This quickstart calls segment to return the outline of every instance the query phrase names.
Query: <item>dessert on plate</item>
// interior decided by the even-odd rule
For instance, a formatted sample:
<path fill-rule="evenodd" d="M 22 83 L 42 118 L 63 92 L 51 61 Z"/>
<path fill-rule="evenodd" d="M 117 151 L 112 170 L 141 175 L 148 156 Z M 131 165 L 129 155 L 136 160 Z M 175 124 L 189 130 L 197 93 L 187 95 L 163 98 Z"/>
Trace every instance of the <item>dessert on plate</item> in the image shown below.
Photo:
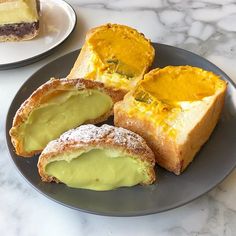
<path fill-rule="evenodd" d="M 32 94 L 21 106 L 16 113 L 10 131 L 11 140 L 15 148 L 16 153 L 21 156 L 29 157 L 42 151 L 48 143 L 48 142 L 57 138 L 63 133 L 68 130 L 76 127 L 82 124 L 87 123 L 95 124 L 103 121 L 113 114 L 113 106 L 115 102 L 120 100 L 120 94 L 110 88 L 107 88 L 101 83 L 94 81 L 79 79 L 72 80 L 62 79 L 51 79 L 36 90 Z"/>
<path fill-rule="evenodd" d="M 157 68 L 145 75 L 143 80 L 139 82 L 135 89 L 131 91 L 125 96 L 123 101 L 116 103 L 114 107 L 114 125 L 126 128 L 141 135 L 155 154 L 157 163 L 166 169 L 178 175 L 187 167 L 201 147 L 209 138 L 220 116 L 224 101 L 227 86 L 226 82 L 213 73 L 196 67 L 186 66 L 168 66 L 162 69 Z"/>
<path fill-rule="evenodd" d="M 149 40 L 136 30 L 127 26 L 115 24 L 107 24 L 92 29 L 87 33 L 85 42 L 77 59 L 68 77 L 69 79 L 82 78 L 99 81 L 124 93 L 126 93 L 136 85 L 137 81 L 141 80 L 153 62 L 155 52 Z"/>
<path fill-rule="evenodd" d="M 154 166 L 155 162 L 154 154 L 143 139 L 138 135 L 128 130 L 107 125 L 97 127 L 93 125 L 83 125 L 75 129 L 70 130 L 61 135 L 59 139 L 51 141 L 46 147 L 41 154 L 38 161 L 38 171 L 43 181 L 48 182 L 61 182 L 70 187 L 77 188 L 81 188 L 100 191 L 109 190 L 124 186 L 133 186 L 138 184 L 147 185 L 153 183 L 155 180 Z"/>
<path fill-rule="evenodd" d="M 14 41 L 29 40 L 35 37 L 39 32 L 39 0 L 0 0 L 0 41 Z"/>
<path fill-rule="evenodd" d="M 16 152 L 19 156 L 30 157 L 42 151 L 38 161 L 38 170 L 43 182 L 50 182 L 63 183 L 70 187 L 102 191 L 140 184 L 145 185 L 152 184 L 156 178 L 154 168 L 155 162 L 167 170 L 173 172 L 178 175 L 186 169 L 202 146 L 207 141 L 218 121 L 223 107 L 227 84 L 214 73 L 193 66 L 168 66 L 164 68 L 157 68 L 146 74 L 153 61 L 155 53 L 150 41 L 136 30 L 124 25 L 108 24 L 90 30 L 87 34 L 85 43 L 76 61 L 67 78 L 63 79 L 52 79 L 35 90 L 32 94 L 21 106 L 16 113 L 9 133 Z M 22 27 L 26 26 L 26 17 L 32 25 L 31 29 L 35 30 L 38 23 L 38 9 L 36 1 L 24 0 L 0 0 L 0 13 L 4 7 L 11 9 L 10 5 L 14 2 L 15 6 L 22 7 L 22 15 L 12 7 L 12 19 L 21 19 L 22 23 L 15 23 L 7 18 L 7 14 L 0 14 L 0 39 L 7 40 L 27 39 L 29 35 Z M 99 127 L 92 125 L 104 121 L 114 113 L 114 123 L 117 127 L 106 125 Z M 8 30 L 15 25 L 20 28 L 11 34 Z M 4 24 L 11 27 L 4 31 Z M 8 32 L 4 37 L 2 32 Z"/>

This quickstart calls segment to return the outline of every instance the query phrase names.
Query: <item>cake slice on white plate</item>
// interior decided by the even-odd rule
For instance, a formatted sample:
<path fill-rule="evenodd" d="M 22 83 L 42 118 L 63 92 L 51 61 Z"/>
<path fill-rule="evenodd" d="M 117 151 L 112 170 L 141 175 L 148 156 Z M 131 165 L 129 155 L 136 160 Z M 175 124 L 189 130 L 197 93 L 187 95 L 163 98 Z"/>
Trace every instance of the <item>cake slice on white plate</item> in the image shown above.
<path fill-rule="evenodd" d="M 39 14 L 40 8 L 38 0 L 0 0 L 0 42 L 9 41 L 14 41 L 29 40 L 37 36 L 39 32 Z"/>

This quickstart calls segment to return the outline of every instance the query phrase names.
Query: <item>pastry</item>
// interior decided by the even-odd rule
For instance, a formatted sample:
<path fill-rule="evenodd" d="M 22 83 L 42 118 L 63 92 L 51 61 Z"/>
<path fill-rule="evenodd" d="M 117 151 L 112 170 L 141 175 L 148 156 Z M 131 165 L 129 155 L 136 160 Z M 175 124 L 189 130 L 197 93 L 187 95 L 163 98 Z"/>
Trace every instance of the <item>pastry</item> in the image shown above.
<path fill-rule="evenodd" d="M 28 40 L 33 38 L 38 35 L 39 29 L 39 0 L 0 0 L 0 41 L 13 41 Z"/>
<path fill-rule="evenodd" d="M 140 80 L 150 67 L 153 61 L 155 52 L 149 40 L 145 38 L 143 34 L 140 33 L 136 30 L 127 26 L 115 24 L 107 24 L 90 30 L 87 34 L 85 43 L 68 77 L 70 79 L 79 78 L 83 78 L 102 82 L 108 86 L 127 92 L 134 87 L 136 83 Z"/>
<path fill-rule="evenodd" d="M 154 166 L 155 162 L 154 154 L 143 139 L 138 135 L 125 129 L 107 125 L 99 127 L 92 125 L 83 125 L 75 129 L 70 130 L 61 135 L 59 139 L 51 141 L 46 147 L 41 154 L 38 161 L 38 168 L 42 181 L 49 182 L 53 181 L 57 183 L 61 182 L 70 187 L 77 188 L 81 188 L 100 191 L 109 190 L 124 186 L 133 186 L 139 184 L 147 185 L 153 183 L 155 180 Z"/>
<path fill-rule="evenodd" d="M 121 99 L 116 91 L 104 87 L 102 83 L 80 79 L 71 80 L 63 79 L 52 79 L 41 86 L 24 102 L 16 113 L 10 133 L 11 139 L 17 154 L 21 156 L 29 157 L 42 151 L 49 141 L 58 138 L 61 134 L 70 129 L 85 123 L 97 123 L 106 120 L 109 116 L 113 114 L 113 103 Z"/>
<path fill-rule="evenodd" d="M 136 88 L 125 96 L 124 100 L 117 103 L 114 108 L 114 121 L 116 126 L 120 126 L 131 130 L 142 136 L 155 154 L 157 163 L 166 169 L 178 175 L 187 167 L 201 147 L 208 139 L 217 123 L 223 106 L 227 83 L 213 73 L 196 67 L 186 66 L 168 66 L 162 69 L 157 68 L 145 75 L 144 80 L 140 81 Z"/>

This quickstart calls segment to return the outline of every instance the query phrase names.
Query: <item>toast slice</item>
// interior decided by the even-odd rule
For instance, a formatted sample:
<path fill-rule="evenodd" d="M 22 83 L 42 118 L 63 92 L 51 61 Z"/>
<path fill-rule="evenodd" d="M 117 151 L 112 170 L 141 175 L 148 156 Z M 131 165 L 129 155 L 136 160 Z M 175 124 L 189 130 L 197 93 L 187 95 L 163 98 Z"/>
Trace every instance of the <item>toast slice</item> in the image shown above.
<path fill-rule="evenodd" d="M 153 183 L 156 177 L 154 172 L 155 158 L 153 153 L 144 140 L 138 135 L 128 130 L 107 125 L 99 127 L 92 125 L 83 125 L 75 129 L 70 130 L 60 136 L 60 138 L 49 143 L 40 156 L 38 162 L 38 170 L 43 182 L 64 182 L 67 186 L 75 188 L 81 188 L 100 191 L 109 190 L 124 186 L 132 186 L 140 183 L 146 185 Z"/>
<path fill-rule="evenodd" d="M 21 156 L 29 157 L 42 151 L 48 143 L 48 142 L 57 138 L 66 131 L 85 123 L 90 123 L 95 124 L 103 121 L 113 114 L 113 104 L 121 99 L 120 94 L 110 88 L 106 88 L 103 84 L 98 82 L 80 79 L 71 80 L 63 79 L 52 79 L 39 87 L 21 106 L 16 113 L 10 131 L 11 140 L 15 148 L 16 153 Z"/>
<path fill-rule="evenodd" d="M 130 92 L 125 96 L 124 100 L 117 103 L 114 108 L 114 121 L 116 126 L 121 126 L 139 134 L 146 140 L 148 145 L 155 153 L 157 163 L 164 168 L 178 175 L 187 167 L 201 147 L 209 138 L 218 120 L 223 107 L 227 84 L 212 72 L 206 71 L 199 68 L 188 66 L 168 66 L 162 69 L 155 69 L 146 74 L 143 80 L 138 84 L 134 90 Z"/>
<path fill-rule="evenodd" d="M 115 24 L 106 24 L 90 30 L 87 34 L 85 43 L 70 73 L 67 78 L 71 79 L 78 78 L 83 78 L 102 82 L 108 86 L 124 92 L 126 93 L 136 85 L 137 81 L 141 80 L 153 61 L 155 52 L 149 40 L 145 38 L 143 34 L 140 33 L 136 30 L 127 26 Z"/>

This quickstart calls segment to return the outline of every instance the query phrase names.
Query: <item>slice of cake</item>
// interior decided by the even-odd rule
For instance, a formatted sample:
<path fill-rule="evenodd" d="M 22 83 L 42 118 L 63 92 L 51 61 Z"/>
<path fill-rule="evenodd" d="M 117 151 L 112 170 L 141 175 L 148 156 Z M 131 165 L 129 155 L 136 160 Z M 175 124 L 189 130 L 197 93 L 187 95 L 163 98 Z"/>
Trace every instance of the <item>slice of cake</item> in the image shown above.
<path fill-rule="evenodd" d="M 149 40 L 145 36 L 134 29 L 124 25 L 112 24 L 107 24 L 91 29 L 87 34 L 85 43 L 68 77 L 70 79 L 79 78 L 83 78 L 102 82 L 108 86 L 124 92 L 127 92 L 134 87 L 139 80 L 141 80 L 153 62 L 155 52 Z"/>
<path fill-rule="evenodd" d="M 39 29 L 39 1 L 35 0 L 0 0 L 0 42 L 7 41 L 14 41 L 29 40 L 33 38 L 38 35 Z"/>
<path fill-rule="evenodd" d="M 141 135 L 155 154 L 157 163 L 164 168 L 177 174 L 179 174 L 187 167 L 201 147 L 208 139 L 212 132 L 219 118 L 223 106 L 226 89 L 226 82 L 222 80 L 218 76 L 211 72 L 203 70 L 199 68 L 188 66 L 168 66 L 162 69 L 155 69 L 146 74 L 144 78 L 135 89 L 126 95 L 123 101 L 116 103 L 114 109 L 114 115 L 115 125 L 126 128 Z"/>

